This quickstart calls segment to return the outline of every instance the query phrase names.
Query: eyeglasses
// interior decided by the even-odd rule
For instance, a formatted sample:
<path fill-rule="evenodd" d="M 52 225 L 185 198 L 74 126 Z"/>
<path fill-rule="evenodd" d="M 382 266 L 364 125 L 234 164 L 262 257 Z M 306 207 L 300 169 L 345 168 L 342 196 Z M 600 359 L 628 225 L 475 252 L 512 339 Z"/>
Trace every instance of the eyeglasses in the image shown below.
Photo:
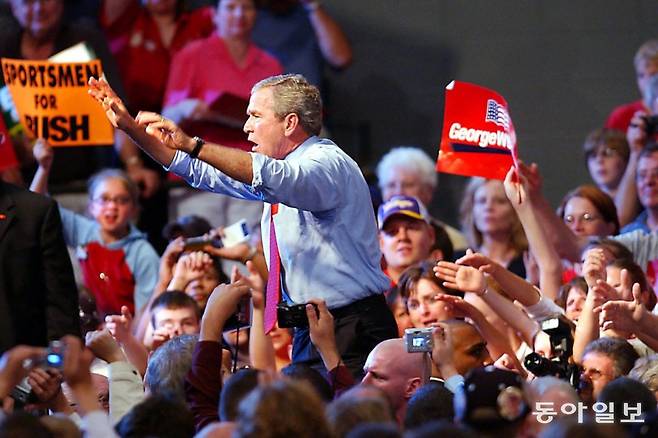
<path fill-rule="evenodd" d="M 438 294 L 425 298 L 421 300 L 415 298 L 413 299 L 409 299 L 407 303 L 407 308 L 414 311 L 420 308 L 422 303 L 426 307 L 437 303 L 441 301 Z"/>
<path fill-rule="evenodd" d="M 567 215 L 564 218 L 564 222 L 568 224 L 572 224 L 576 222 L 576 220 L 587 223 L 591 223 L 602 218 L 600 216 L 588 213 L 583 214 L 579 216 Z"/>
<path fill-rule="evenodd" d="M 130 204 L 132 201 L 131 197 L 126 195 L 122 196 L 116 196 L 114 197 L 103 195 L 99 197 L 93 198 L 93 202 L 95 202 L 101 205 L 107 205 L 112 202 L 118 205 L 124 206 Z"/>

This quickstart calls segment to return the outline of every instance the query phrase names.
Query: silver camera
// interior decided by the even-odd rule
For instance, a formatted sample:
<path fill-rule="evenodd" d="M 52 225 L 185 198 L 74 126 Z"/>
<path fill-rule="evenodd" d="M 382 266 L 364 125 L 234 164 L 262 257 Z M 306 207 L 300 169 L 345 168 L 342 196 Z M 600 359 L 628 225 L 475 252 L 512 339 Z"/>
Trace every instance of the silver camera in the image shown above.
<path fill-rule="evenodd" d="M 432 337 L 433 328 L 410 328 L 405 330 L 404 337 L 406 349 L 407 353 L 427 352 L 431 352 L 433 348 L 433 335 Z"/>

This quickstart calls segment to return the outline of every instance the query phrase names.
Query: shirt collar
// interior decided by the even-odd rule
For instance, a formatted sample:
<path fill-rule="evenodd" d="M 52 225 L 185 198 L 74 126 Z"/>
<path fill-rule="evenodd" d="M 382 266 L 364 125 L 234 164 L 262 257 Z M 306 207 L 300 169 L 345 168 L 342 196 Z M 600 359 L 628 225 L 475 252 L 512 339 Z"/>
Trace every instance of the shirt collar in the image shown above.
<path fill-rule="evenodd" d="M 285 157 L 284 160 L 293 159 L 297 158 L 303 155 L 304 151 L 310 147 L 314 144 L 318 142 L 319 137 L 315 136 L 311 136 L 308 138 Z"/>

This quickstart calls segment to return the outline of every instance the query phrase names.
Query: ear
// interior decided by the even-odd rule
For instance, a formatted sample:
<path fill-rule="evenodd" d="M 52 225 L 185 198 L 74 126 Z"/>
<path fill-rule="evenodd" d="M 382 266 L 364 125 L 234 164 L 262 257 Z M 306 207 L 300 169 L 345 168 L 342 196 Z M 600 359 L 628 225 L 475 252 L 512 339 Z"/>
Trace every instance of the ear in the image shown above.
<path fill-rule="evenodd" d="M 415 377 L 408 380 L 407 379 L 407 384 L 405 388 L 404 399 L 409 400 L 415 392 L 416 390 L 422 386 L 422 381 L 420 377 Z"/>
<path fill-rule="evenodd" d="M 435 249 L 430 252 L 430 259 L 433 260 L 440 261 L 444 260 L 444 255 L 441 249 Z"/>
<path fill-rule="evenodd" d="M 289 137 L 297 128 L 299 125 L 299 118 L 297 114 L 293 113 L 288 113 L 284 118 L 284 134 Z"/>

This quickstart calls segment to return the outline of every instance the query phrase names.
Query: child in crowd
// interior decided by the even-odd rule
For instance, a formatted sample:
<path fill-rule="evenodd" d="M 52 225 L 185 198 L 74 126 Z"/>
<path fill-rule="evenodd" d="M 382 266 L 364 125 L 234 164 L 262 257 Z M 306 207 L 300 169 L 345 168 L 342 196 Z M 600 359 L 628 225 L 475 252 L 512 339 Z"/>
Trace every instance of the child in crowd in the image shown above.
<path fill-rule="evenodd" d="M 65 238 L 67 245 L 76 249 L 76 256 L 80 264 L 85 285 L 94 296 L 100 317 L 107 315 L 121 313 L 121 307 L 126 306 L 132 314 L 143 307 L 148 301 L 157 281 L 159 260 L 158 255 L 146 239 L 145 235 L 135 228 L 131 223 L 138 213 L 138 188 L 123 171 L 115 169 L 105 169 L 92 176 L 89 181 L 89 218 L 60 207 Z M 53 159 L 53 150 L 43 141 L 37 141 L 34 150 L 34 155 L 39 165 L 30 189 L 43 194 L 47 192 L 48 179 Z"/>

